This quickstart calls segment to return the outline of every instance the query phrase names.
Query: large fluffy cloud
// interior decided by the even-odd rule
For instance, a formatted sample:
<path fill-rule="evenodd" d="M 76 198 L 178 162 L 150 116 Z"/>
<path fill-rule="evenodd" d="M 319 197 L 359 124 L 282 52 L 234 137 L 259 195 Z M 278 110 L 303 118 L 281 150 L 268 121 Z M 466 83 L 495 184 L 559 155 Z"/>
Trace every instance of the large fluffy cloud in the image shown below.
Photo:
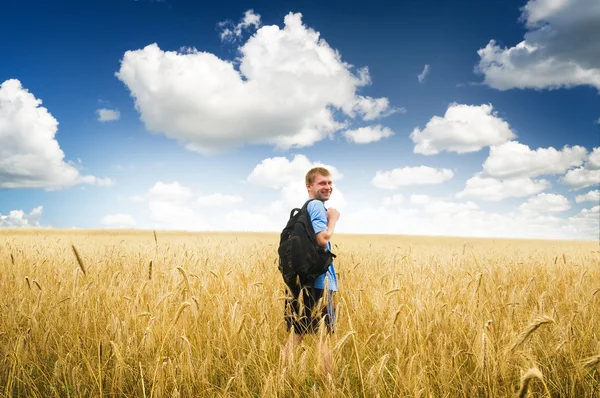
<path fill-rule="evenodd" d="M 493 39 L 483 48 L 478 51 L 480 58 L 476 71 L 484 75 L 484 82 L 491 87 L 502 90 L 514 88 L 532 88 L 537 89 L 567 87 L 582 85 L 588 85 L 600 90 L 600 15 L 600 2 L 596 0 L 530 0 L 522 9 L 521 19 L 525 21 L 528 31 L 522 41 L 512 48 L 500 48 Z"/>
<path fill-rule="evenodd" d="M 600 185 L 600 147 L 596 147 L 588 157 L 584 165 L 580 167 L 570 170 L 566 173 L 564 177 L 560 178 L 560 182 L 569 186 L 574 190 L 578 190 L 584 188 L 596 185 L 596 186 Z"/>
<path fill-rule="evenodd" d="M 577 195 L 575 199 L 576 203 L 588 202 L 593 202 L 600 203 L 600 190 L 591 190 L 586 193 L 587 194 Z"/>
<path fill-rule="evenodd" d="M 483 200 L 496 202 L 511 197 L 524 197 L 536 194 L 550 187 L 550 182 L 546 180 L 534 180 L 528 177 L 521 177 L 503 180 L 485 177 L 479 173 L 466 181 L 466 185 L 464 189 L 456 195 L 459 198 L 478 198 Z"/>
<path fill-rule="evenodd" d="M 177 181 L 169 182 L 157 181 L 144 195 L 136 195 L 130 199 L 136 202 L 146 202 L 148 207 L 149 221 L 154 228 L 166 229 L 193 230 L 226 229 L 222 217 L 216 220 L 213 212 L 205 211 L 209 207 L 226 206 L 230 207 L 239 205 L 243 200 L 242 196 L 219 193 L 202 193 L 190 187 L 183 185 Z"/>
<path fill-rule="evenodd" d="M 562 195 L 556 194 L 541 193 L 536 196 L 531 197 L 524 203 L 519 206 L 519 209 L 524 212 L 537 213 L 560 212 L 568 210 L 570 206 L 568 199 Z"/>
<path fill-rule="evenodd" d="M 3 82 L 0 86 L 0 188 L 59 188 L 81 183 L 104 185 L 110 185 L 113 181 L 109 179 L 99 179 L 92 175 L 82 176 L 72 162 L 64 162 L 65 155 L 55 138 L 58 122 L 45 107 L 40 106 L 42 102 L 20 84 L 20 80 L 13 79 Z"/>
<path fill-rule="evenodd" d="M 415 144 L 414 153 L 419 153 L 425 155 L 433 155 L 443 151 L 465 153 L 478 151 L 487 146 L 502 144 L 515 137 L 508 123 L 498 116 L 493 110 L 492 105 L 483 104 L 479 106 L 459 104 L 451 104 L 443 117 L 437 116 L 432 117 L 423 130 L 416 127 L 409 136 Z"/>
<path fill-rule="evenodd" d="M 583 163 L 587 156 L 587 151 L 584 147 L 578 146 L 570 147 L 566 146 L 561 150 L 557 150 L 553 147 L 531 150 L 528 146 L 515 141 L 511 141 L 500 145 L 491 147 L 489 156 L 483 164 L 483 170 L 487 176 L 499 178 L 526 177 L 534 177 L 542 175 L 555 174 L 561 174 L 572 167 L 579 166 Z"/>
<path fill-rule="evenodd" d="M 39 227 L 42 214 L 43 210 L 43 206 L 38 206 L 32 210 L 28 215 L 22 210 L 13 210 L 8 213 L 8 215 L 4 215 L 0 214 L 0 228 L 9 228 L 32 227 Z"/>
<path fill-rule="evenodd" d="M 284 19 L 284 29 L 275 26 L 261 26 L 239 49 L 239 64 L 223 60 L 210 53 L 189 49 L 184 52 L 163 51 L 157 44 L 151 44 L 142 49 L 126 52 L 116 76 L 128 87 L 143 121 L 149 130 L 183 142 L 188 149 L 208 153 L 239 145 L 258 143 L 274 145 L 282 149 L 307 146 L 332 135 L 349 124 L 346 122 L 357 115 L 366 120 L 372 120 L 391 112 L 387 98 L 376 99 L 359 95 L 357 90 L 371 82 L 367 68 L 355 70 L 341 59 L 339 52 L 329 46 L 319 33 L 304 25 L 300 14 L 289 13 Z M 253 14 L 240 27 L 258 26 L 259 16 Z M 346 117 L 342 120 L 336 120 L 333 113 L 337 110 Z M 236 37 L 238 31 L 230 29 Z"/>
<path fill-rule="evenodd" d="M 411 167 L 397 168 L 390 171 L 377 171 L 372 181 L 373 185 L 379 188 L 386 189 L 396 189 L 402 186 L 433 184 L 439 184 L 452 178 L 454 174 L 451 169 L 438 169 L 426 166 L 420 166 L 416 167 Z"/>

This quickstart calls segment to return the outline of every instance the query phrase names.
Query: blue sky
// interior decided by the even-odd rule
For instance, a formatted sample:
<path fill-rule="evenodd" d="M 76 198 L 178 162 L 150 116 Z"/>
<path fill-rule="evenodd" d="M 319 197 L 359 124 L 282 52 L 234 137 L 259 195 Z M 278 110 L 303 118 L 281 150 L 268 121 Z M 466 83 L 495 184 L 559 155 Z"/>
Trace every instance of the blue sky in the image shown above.
<path fill-rule="evenodd" d="M 330 206 L 341 210 L 338 232 L 585 239 L 599 239 L 600 127 L 600 4 L 594 0 L 460 1 L 359 2 L 233 2 L 204 6 L 200 1 L 13 2 L 4 6 L 0 39 L 0 227 L 114 228 L 281 231 L 291 208 L 303 204 L 303 176 L 312 165 L 323 164 L 334 170 L 335 187 Z"/>

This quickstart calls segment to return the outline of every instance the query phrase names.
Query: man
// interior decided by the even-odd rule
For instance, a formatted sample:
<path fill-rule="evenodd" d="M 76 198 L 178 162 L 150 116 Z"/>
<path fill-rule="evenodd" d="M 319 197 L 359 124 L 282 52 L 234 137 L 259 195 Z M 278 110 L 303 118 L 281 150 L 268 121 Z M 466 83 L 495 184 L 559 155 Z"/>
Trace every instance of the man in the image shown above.
<path fill-rule="evenodd" d="M 285 302 L 285 315 L 287 332 L 293 331 L 281 354 L 284 363 L 293 350 L 301 343 L 304 335 L 316 332 L 320 321 L 323 320 L 328 332 L 333 332 L 335 323 L 335 309 L 333 301 L 333 294 L 338 290 L 337 279 L 333 263 L 331 263 L 327 271 L 316 279 L 312 285 L 298 286 L 288 286 L 288 292 L 291 296 Z M 309 199 L 315 199 L 308 204 L 307 211 L 312 222 L 318 245 L 331 249 L 330 239 L 333 235 L 340 213 L 334 208 L 325 209 L 324 202 L 329 201 L 333 188 L 331 173 L 324 167 L 315 167 L 308 171 L 305 178 L 305 182 Z M 320 340 L 319 348 L 322 358 L 323 370 L 327 373 L 331 373 L 332 361 L 332 355 L 327 343 Z"/>

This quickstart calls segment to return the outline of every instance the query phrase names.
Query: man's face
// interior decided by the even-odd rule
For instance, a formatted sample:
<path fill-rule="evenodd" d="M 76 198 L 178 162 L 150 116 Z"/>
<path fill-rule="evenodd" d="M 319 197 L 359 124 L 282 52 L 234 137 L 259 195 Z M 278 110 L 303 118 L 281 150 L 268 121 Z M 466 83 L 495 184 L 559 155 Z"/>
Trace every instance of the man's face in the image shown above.
<path fill-rule="evenodd" d="M 311 198 L 323 201 L 324 202 L 329 200 L 331 194 L 333 189 L 332 183 L 331 176 L 323 176 L 317 173 L 312 185 L 307 184 L 308 193 Z"/>

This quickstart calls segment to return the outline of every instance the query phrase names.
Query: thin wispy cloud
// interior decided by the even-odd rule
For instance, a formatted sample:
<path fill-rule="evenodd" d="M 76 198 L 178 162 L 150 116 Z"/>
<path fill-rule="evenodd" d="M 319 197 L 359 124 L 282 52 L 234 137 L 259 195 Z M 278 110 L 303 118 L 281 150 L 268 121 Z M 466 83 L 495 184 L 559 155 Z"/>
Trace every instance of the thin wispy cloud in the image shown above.
<path fill-rule="evenodd" d="M 423 71 L 418 75 L 418 79 L 419 83 L 423 83 L 428 75 L 429 75 L 430 71 L 431 68 L 429 64 L 426 64 L 424 67 Z"/>

